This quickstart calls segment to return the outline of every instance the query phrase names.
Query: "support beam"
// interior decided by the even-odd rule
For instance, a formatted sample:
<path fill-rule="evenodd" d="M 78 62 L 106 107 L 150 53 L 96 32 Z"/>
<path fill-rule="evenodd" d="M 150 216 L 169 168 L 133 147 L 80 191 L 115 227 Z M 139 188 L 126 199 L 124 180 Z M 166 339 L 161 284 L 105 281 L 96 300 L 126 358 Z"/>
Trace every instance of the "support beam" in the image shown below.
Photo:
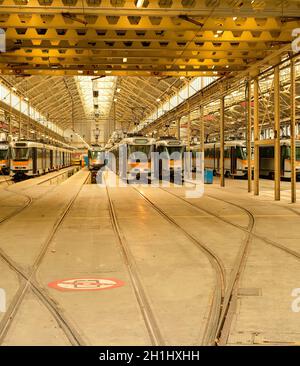
<path fill-rule="evenodd" d="M 203 182 L 204 182 L 205 168 L 205 134 L 204 115 L 204 108 L 205 107 L 201 106 L 199 108 L 199 112 L 200 132 L 200 170 L 202 177 Z M 197 167 L 196 170 L 197 172 Z"/>
<path fill-rule="evenodd" d="M 199 107 L 199 111 L 200 129 L 200 152 L 204 154 L 205 134 L 204 117 L 204 110 L 203 106 L 201 106 Z M 203 157 L 204 159 L 204 156 Z"/>
<path fill-rule="evenodd" d="M 278 201 L 280 200 L 280 189 L 281 167 L 281 159 L 280 136 L 280 69 L 277 65 L 274 70 L 274 167 L 275 173 L 274 177 L 275 181 L 275 200 Z"/>
<path fill-rule="evenodd" d="M 191 112 L 189 100 L 190 96 L 190 82 L 188 81 L 187 85 L 188 103 L 188 116 L 187 139 L 188 139 L 187 146 L 187 150 L 190 151 L 191 139 Z"/>
<path fill-rule="evenodd" d="M 21 103 L 22 99 L 20 97 L 19 110 L 19 127 L 18 136 L 19 140 L 21 139 L 22 135 L 22 128 L 21 113 Z"/>
<path fill-rule="evenodd" d="M 247 105 L 247 151 L 248 171 L 248 192 L 251 193 L 252 191 L 252 152 L 251 145 L 252 125 L 252 112 L 251 103 L 252 99 L 251 86 L 251 79 L 249 79 L 247 85 L 247 100 L 248 98 Z"/>
<path fill-rule="evenodd" d="M 177 138 L 179 141 L 181 137 L 180 134 L 180 122 L 181 120 L 179 116 L 177 119 L 176 125 L 177 123 Z"/>
<path fill-rule="evenodd" d="M 297 199 L 296 192 L 296 98 L 296 81 L 295 66 L 295 62 L 292 58 L 291 63 L 291 74 L 290 78 L 291 86 L 290 92 L 291 108 L 290 131 L 291 141 L 291 202 L 295 204 Z"/>
<path fill-rule="evenodd" d="M 187 150 L 190 151 L 191 141 L 191 123 L 190 108 L 188 110 L 188 115 L 187 132 Z"/>
<path fill-rule="evenodd" d="M 13 132 L 12 123 L 13 125 L 12 118 L 12 94 L 10 91 L 9 96 L 9 137 L 11 141 L 12 137 L 12 130 Z"/>
<path fill-rule="evenodd" d="M 224 170 L 224 153 L 225 137 L 224 133 L 225 127 L 225 98 L 221 96 L 220 103 L 220 183 L 221 187 L 225 187 Z"/>
<path fill-rule="evenodd" d="M 253 112 L 254 116 L 254 195 L 259 195 L 259 98 L 258 100 L 259 92 L 259 84 L 258 77 L 254 77 L 254 108 Z"/>

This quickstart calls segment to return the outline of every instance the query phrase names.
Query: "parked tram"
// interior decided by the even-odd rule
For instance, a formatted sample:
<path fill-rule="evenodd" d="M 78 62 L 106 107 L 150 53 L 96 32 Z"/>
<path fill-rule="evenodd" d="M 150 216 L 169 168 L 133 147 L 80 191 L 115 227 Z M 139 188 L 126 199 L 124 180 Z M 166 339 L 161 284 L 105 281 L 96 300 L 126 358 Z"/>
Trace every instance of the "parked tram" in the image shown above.
<path fill-rule="evenodd" d="M 97 145 L 92 145 L 88 151 L 88 166 L 90 171 L 93 171 L 101 169 L 105 164 L 105 151 L 101 146 Z"/>
<path fill-rule="evenodd" d="M 18 177 L 24 176 L 29 177 L 37 176 L 43 174 L 66 167 L 70 166 L 73 152 L 72 148 L 65 148 L 42 143 L 41 142 L 27 141 L 16 141 L 11 143 L 11 156 L 10 165 L 11 175 Z"/>
<path fill-rule="evenodd" d="M 274 161 L 274 144 L 260 146 L 259 151 L 259 158 L 260 176 L 269 178 L 274 179 L 275 174 Z M 288 139 L 286 140 L 281 140 L 280 143 L 281 148 L 280 151 L 280 156 L 281 178 L 284 179 L 291 179 L 291 151 L 290 140 Z M 296 172 L 297 180 L 300 180 L 300 141 L 296 141 Z"/>
<path fill-rule="evenodd" d="M 175 176 L 179 177 L 181 176 L 183 180 L 184 162 L 185 158 L 184 154 L 186 151 L 186 145 L 181 141 L 173 137 L 160 137 L 156 142 L 155 151 L 159 153 L 159 168 L 154 170 L 159 172 L 159 179 L 163 179 L 164 177 L 174 179 Z"/>
<path fill-rule="evenodd" d="M 0 144 L 0 174 L 3 174 L 8 175 L 10 171 L 10 148 L 9 143 L 5 141 L 1 141 Z"/>
<path fill-rule="evenodd" d="M 126 179 L 130 183 L 136 181 L 145 182 L 149 182 L 151 179 L 151 160 L 152 154 L 155 149 L 155 139 L 137 135 L 124 138 L 118 143 L 113 146 L 109 151 L 114 154 L 115 158 L 116 169 L 116 173 L 119 174 L 122 179 Z"/>
<path fill-rule="evenodd" d="M 224 147 L 224 173 L 226 177 L 247 177 L 248 171 L 247 149 L 245 141 L 226 141 Z M 217 143 L 206 143 L 204 147 L 205 151 L 204 156 L 204 164 L 205 168 L 212 169 L 215 175 L 220 173 L 220 143 L 216 142 Z M 195 163 L 196 153 L 200 151 L 200 145 L 197 145 L 193 147 L 192 146 L 191 150 L 193 154 L 193 167 L 195 167 Z"/>

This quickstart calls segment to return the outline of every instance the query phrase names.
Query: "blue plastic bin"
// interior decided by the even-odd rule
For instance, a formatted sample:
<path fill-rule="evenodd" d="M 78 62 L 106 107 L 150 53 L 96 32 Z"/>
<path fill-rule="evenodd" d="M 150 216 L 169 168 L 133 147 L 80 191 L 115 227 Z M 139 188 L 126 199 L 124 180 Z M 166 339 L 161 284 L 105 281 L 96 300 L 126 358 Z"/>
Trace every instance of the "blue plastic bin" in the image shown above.
<path fill-rule="evenodd" d="M 213 184 L 213 170 L 211 169 L 205 169 L 204 172 L 204 183 L 207 184 Z"/>
<path fill-rule="evenodd" d="M 89 160 L 88 155 L 84 155 L 83 158 L 84 158 L 84 162 L 85 166 L 88 166 L 89 164 Z"/>

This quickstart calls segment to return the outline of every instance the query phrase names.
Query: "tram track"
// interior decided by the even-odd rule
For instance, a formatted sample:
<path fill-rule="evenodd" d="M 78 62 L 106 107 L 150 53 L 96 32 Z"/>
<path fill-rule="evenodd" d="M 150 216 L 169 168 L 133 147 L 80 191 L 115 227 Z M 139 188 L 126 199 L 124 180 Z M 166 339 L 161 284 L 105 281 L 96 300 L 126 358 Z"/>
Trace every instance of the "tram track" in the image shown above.
<path fill-rule="evenodd" d="M 20 192 L 10 190 L 8 187 L 2 189 L 6 191 L 6 192 L 14 194 L 26 198 L 26 201 L 24 205 L 18 208 L 6 216 L 2 218 L 0 218 L 0 224 L 12 218 L 20 213 L 27 208 L 36 200 L 45 195 L 44 193 L 34 199 L 29 195 L 23 192 L 31 188 L 31 186 L 27 187 Z M 51 178 L 47 178 L 37 183 L 37 185 L 41 185 L 50 180 L 55 179 L 62 175 L 66 174 L 68 172 L 61 172 L 61 173 Z M 52 190 L 50 190 L 46 193 L 47 194 L 53 191 L 56 187 L 55 185 Z M 14 185 L 18 183 L 16 183 L 11 184 Z"/>
<path fill-rule="evenodd" d="M 65 207 L 62 213 L 55 222 L 36 259 L 31 267 L 31 271 L 27 273 L 16 263 L 0 248 L 0 257 L 18 277 L 20 281 L 19 288 L 12 301 L 8 309 L 0 323 L 0 344 L 2 344 L 11 325 L 27 293 L 31 289 L 34 293 L 53 316 L 59 326 L 65 334 L 71 345 L 84 345 L 85 343 L 81 336 L 69 321 L 65 317 L 61 310 L 53 300 L 38 283 L 35 276 L 46 254 L 48 249 L 58 230 L 61 226 L 65 218 L 71 209 L 79 194 L 89 178 L 89 174 L 78 190 Z M 32 198 L 28 195 L 31 199 L 22 208 L 22 209 L 7 217 L 1 223 L 10 219 L 18 214 L 26 208 L 33 202 Z"/>
<path fill-rule="evenodd" d="M 210 312 L 208 316 L 209 319 L 206 327 L 202 341 L 202 345 L 211 345 L 215 344 L 217 331 L 222 310 L 223 298 L 224 300 L 226 285 L 226 280 L 225 269 L 223 264 L 221 260 L 215 252 L 214 252 L 203 243 L 201 242 L 186 230 L 168 214 L 153 202 L 145 195 L 136 188 L 132 186 L 130 187 L 135 191 L 154 209 L 167 221 L 183 234 L 199 249 L 206 255 L 212 266 L 215 272 L 216 280 L 216 285 L 214 291 Z"/>
<path fill-rule="evenodd" d="M 255 218 L 251 211 L 240 205 L 211 195 L 206 194 L 205 197 L 225 203 L 235 207 L 246 213 L 249 218 L 248 226 L 246 227 L 236 224 L 217 214 L 207 209 L 194 204 L 188 200 L 163 188 L 159 188 L 167 193 L 185 202 L 196 209 L 204 212 L 246 233 L 247 235 L 244 244 L 244 248 L 240 252 L 233 268 L 233 274 L 227 288 L 222 307 L 222 311 L 217 332 L 217 339 L 221 338 L 224 326 L 230 305 L 230 302 L 236 286 L 241 275 L 246 262 L 247 252 L 252 239 L 254 238 L 259 239 L 265 243 L 283 251 L 288 254 L 300 260 L 300 253 L 290 249 L 279 243 L 263 236 L 253 232 L 255 225 Z"/>
<path fill-rule="evenodd" d="M 118 242 L 122 257 L 126 266 L 133 288 L 136 297 L 152 346 L 161 346 L 165 345 L 165 340 L 164 340 L 148 299 L 146 294 L 136 266 L 134 258 L 128 246 L 127 241 L 120 228 L 115 208 L 108 189 L 106 184 L 106 189 L 108 200 L 110 217 L 115 234 Z"/>

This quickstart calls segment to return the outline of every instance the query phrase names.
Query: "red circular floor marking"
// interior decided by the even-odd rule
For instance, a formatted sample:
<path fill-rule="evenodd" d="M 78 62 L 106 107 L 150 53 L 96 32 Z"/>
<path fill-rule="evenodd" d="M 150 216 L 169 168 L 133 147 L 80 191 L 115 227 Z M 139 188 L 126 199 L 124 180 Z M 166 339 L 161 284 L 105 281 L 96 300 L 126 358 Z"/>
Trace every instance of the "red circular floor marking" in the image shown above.
<path fill-rule="evenodd" d="M 101 278 L 88 277 L 84 278 L 63 279 L 52 282 L 48 284 L 49 287 L 61 291 L 98 291 L 116 288 L 124 285 L 124 282 L 120 280 L 112 278 Z"/>

